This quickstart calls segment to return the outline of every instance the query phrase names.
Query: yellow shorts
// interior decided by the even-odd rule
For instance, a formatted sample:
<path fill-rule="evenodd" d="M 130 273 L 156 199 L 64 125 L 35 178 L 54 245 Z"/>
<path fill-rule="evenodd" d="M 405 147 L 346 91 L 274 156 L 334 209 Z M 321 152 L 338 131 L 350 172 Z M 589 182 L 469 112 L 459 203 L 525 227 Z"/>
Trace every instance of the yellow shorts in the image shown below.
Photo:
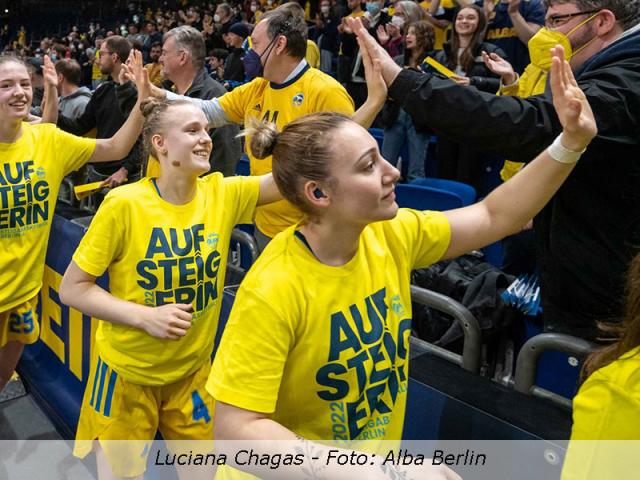
<path fill-rule="evenodd" d="M 38 297 L 36 296 L 31 299 L 7 311 L 0 313 L 0 348 L 4 347 L 9 341 L 17 341 L 23 344 L 30 344 L 34 343 L 38 340 L 40 328 L 37 319 L 36 309 Z"/>
<path fill-rule="evenodd" d="M 92 449 L 94 440 L 98 438 L 114 474 L 120 476 L 135 476 L 144 474 L 150 447 L 158 429 L 167 443 L 168 448 L 175 452 L 170 440 L 206 440 L 211 442 L 196 442 L 198 447 L 190 449 L 212 450 L 214 399 L 204 390 L 211 366 L 207 361 L 193 374 L 177 382 L 162 386 L 145 386 L 131 383 L 123 379 L 98 356 L 85 389 L 73 454 L 83 459 Z"/>

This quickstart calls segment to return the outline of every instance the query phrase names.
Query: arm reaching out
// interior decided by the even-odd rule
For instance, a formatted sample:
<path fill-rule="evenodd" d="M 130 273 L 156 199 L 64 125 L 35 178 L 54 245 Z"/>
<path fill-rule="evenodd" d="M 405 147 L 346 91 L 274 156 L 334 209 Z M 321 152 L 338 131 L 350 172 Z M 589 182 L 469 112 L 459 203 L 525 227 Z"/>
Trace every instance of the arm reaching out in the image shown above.
<path fill-rule="evenodd" d="M 451 224 L 451 243 L 444 257 L 451 258 L 491 243 L 519 230 L 531 218 L 536 215 L 553 196 L 574 168 L 579 157 L 597 133 L 597 126 L 591 109 L 583 92 L 578 86 L 568 63 L 564 59 L 564 49 L 559 45 L 552 50 L 553 58 L 551 73 L 551 84 L 554 106 L 564 131 L 549 148 L 540 153 L 536 159 L 510 180 L 497 188 L 481 202 L 468 207 L 446 212 Z"/>
<path fill-rule="evenodd" d="M 56 124 L 58 117 L 58 109 L 59 105 L 57 88 L 58 84 L 58 77 L 53 63 L 48 55 L 44 55 L 43 75 L 45 84 L 45 89 L 43 105 L 42 109 L 43 113 L 41 123 L 51 123 Z"/>

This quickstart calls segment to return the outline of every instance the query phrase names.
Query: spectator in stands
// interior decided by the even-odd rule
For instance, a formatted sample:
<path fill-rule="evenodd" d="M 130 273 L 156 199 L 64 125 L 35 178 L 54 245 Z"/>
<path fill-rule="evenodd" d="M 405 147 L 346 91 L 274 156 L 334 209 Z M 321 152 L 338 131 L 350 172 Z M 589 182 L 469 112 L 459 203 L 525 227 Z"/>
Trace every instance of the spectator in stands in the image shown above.
<path fill-rule="evenodd" d="M 213 440 L 213 401 L 204 388 L 210 368 L 212 351 L 220 312 L 231 232 L 236 224 L 250 222 L 257 206 L 281 198 L 270 174 L 264 177 L 224 177 L 218 173 L 199 178 L 209 170 L 209 158 L 212 142 L 207 132 L 207 121 L 202 112 L 188 102 L 151 102 L 143 109 L 146 117 L 143 133 L 145 150 L 159 160 L 161 166 L 158 178 L 147 178 L 112 192 L 101 206 L 77 249 L 60 285 L 61 301 L 100 319 L 91 365 L 95 367 L 87 383 L 79 419 L 74 454 L 83 458 L 94 449 L 99 469 L 106 478 L 143 476 L 150 448 L 144 442 L 128 442 L 125 448 L 110 440 L 153 440 L 158 429 L 165 440 Z M 211 465 L 201 467 L 177 465 L 180 479 L 213 479 Z M 179 262 L 186 268 L 175 269 L 175 275 L 155 275 L 152 271 L 166 262 Z M 109 270 L 109 293 L 96 284 L 96 277 Z M 96 385 L 112 385 L 104 390 L 104 403 L 93 399 Z M 195 28 L 184 25 L 171 30 L 176 38 Z M 170 443 L 169 448 L 174 452 L 196 449 L 194 443 L 186 447 Z M 210 442 L 196 447 L 206 454 L 211 450 Z M 180 247 L 176 241 L 175 232 L 180 232 Z"/>
<path fill-rule="evenodd" d="M 185 25 L 171 30 L 165 35 L 160 61 L 163 67 L 163 76 L 173 84 L 172 89 L 178 94 L 193 98 L 208 99 L 219 97 L 227 92 L 222 85 L 209 77 L 204 67 L 205 57 L 205 46 L 202 34 L 194 28 Z M 242 154 L 242 149 L 240 141 L 237 137 L 239 130 L 236 125 L 226 125 L 214 129 L 210 132 L 213 142 L 210 160 L 211 172 L 221 172 L 226 176 L 234 175 L 236 165 Z M 146 175 L 156 175 L 154 170 L 148 171 Z"/>
<path fill-rule="evenodd" d="M 254 80 L 233 90 L 220 98 L 204 102 L 195 102 L 203 108 L 211 126 L 220 126 L 228 123 L 243 124 L 254 118 L 265 119 L 281 127 L 300 116 L 317 111 L 334 111 L 349 114 L 353 114 L 353 103 L 343 87 L 330 77 L 317 70 L 309 68 L 305 59 L 307 34 L 307 24 L 291 8 L 284 5 L 271 12 L 267 12 L 252 33 L 252 48 L 245 57 L 245 71 L 248 76 L 255 76 Z M 257 227 L 256 237 L 263 248 L 273 236 L 301 218 L 301 212 L 287 202 L 282 201 L 269 206 L 258 208 L 255 221 Z M 359 122 L 370 125 L 370 112 L 379 110 L 385 98 L 376 89 L 357 117 Z M 251 148 L 247 148 L 252 175 L 271 172 L 271 159 L 256 161 Z M 154 89 L 154 95 L 172 99 L 178 97 Z"/>
<path fill-rule="evenodd" d="M 143 57 L 146 63 L 152 61 L 150 57 L 154 45 L 162 43 L 162 33 L 157 31 L 157 26 L 155 22 L 150 20 L 144 22 L 143 31 L 141 35 Z"/>
<path fill-rule="evenodd" d="M 504 51 L 510 62 L 518 73 L 522 73 L 530 61 L 527 45 L 532 36 L 543 26 L 545 18 L 545 7 L 542 0 L 499 0 L 496 4 L 494 0 L 479 1 L 483 4 L 488 21 L 486 36 L 488 42 L 493 43 Z"/>
<path fill-rule="evenodd" d="M 84 135 L 95 128 L 97 139 L 109 138 L 122 127 L 127 118 L 119 109 L 118 92 L 128 87 L 121 84 L 120 75 L 123 63 L 128 59 L 132 47 L 126 38 L 114 35 L 103 41 L 100 48 L 100 55 L 99 60 L 101 73 L 110 76 L 112 80 L 102 83 L 95 91 L 82 114 L 74 119 L 59 114 L 58 126 L 65 131 L 78 135 Z M 123 160 L 112 159 L 114 161 L 93 165 L 89 170 L 89 181 L 104 181 L 107 186 L 116 187 L 126 182 L 133 182 L 139 178 L 141 171 L 141 153 L 140 148 L 137 143 Z M 133 97 L 129 110 L 136 101 Z"/>
<path fill-rule="evenodd" d="M 225 3 L 220 3 L 216 8 L 214 19 L 216 26 L 216 35 L 213 40 L 213 46 L 217 48 L 225 48 L 228 43 L 227 39 L 227 35 L 231 26 L 234 22 L 233 13 L 229 4 Z"/>
<path fill-rule="evenodd" d="M 580 51 L 571 57 L 571 65 L 594 110 L 600 134 L 585 154 L 585 159 L 540 215 L 534 219 L 540 271 L 542 317 L 547 331 L 562 332 L 593 339 L 597 335 L 596 320 L 621 318 L 620 304 L 627 265 L 639 251 L 640 203 L 638 199 L 638 182 L 640 165 L 635 159 L 640 156 L 640 115 L 640 6 L 639 0 L 550 0 L 546 20 L 558 42 Z M 528 162 L 536 155 L 541 145 L 550 141 L 561 129 L 548 96 L 536 96 L 525 99 L 496 96 L 458 85 L 437 75 L 402 71 L 375 42 L 356 24 L 363 41 L 372 54 L 380 60 L 385 80 L 390 87 L 390 96 L 402 103 L 415 122 L 458 141 L 465 141 L 482 151 L 493 151 L 511 160 Z M 586 18 L 597 13 L 579 34 L 566 38 L 567 33 Z"/>
<path fill-rule="evenodd" d="M 103 162 L 124 157 L 139 136 L 142 120 L 138 104 L 122 128 L 110 138 L 101 139 L 79 138 L 59 130 L 52 123 L 43 123 L 33 126 L 23 121 L 30 109 L 32 95 L 31 80 L 25 64 L 15 57 L 0 56 L 0 176 L 3 194 L 0 198 L 0 254 L 2 258 L 0 272 L 0 392 L 10 379 L 25 345 L 34 343 L 38 339 L 39 329 L 36 312 L 37 296 L 42 285 L 45 255 L 59 187 L 64 176 L 89 162 Z M 46 121 L 55 120 L 58 106 L 56 89 L 57 77 L 54 67 L 48 57 L 44 59 L 45 88 L 47 92 Z M 148 92 L 144 88 L 139 97 L 146 98 Z M 141 57 L 137 56 L 133 64 L 141 64 Z"/>
<path fill-rule="evenodd" d="M 34 57 L 27 58 L 27 63 L 29 67 L 31 77 L 32 97 L 32 102 L 31 114 L 38 116 L 42 115 L 41 105 L 43 98 L 44 92 L 43 62 L 42 58 Z"/>
<path fill-rule="evenodd" d="M 224 70 L 226 59 L 229 53 L 226 49 L 221 49 L 217 48 L 212 50 L 209 59 L 210 74 L 211 78 L 223 84 L 224 74 Z"/>
<path fill-rule="evenodd" d="M 159 42 L 152 44 L 149 54 L 149 63 L 145 64 L 145 69 L 147 69 L 150 80 L 153 85 L 160 87 L 162 83 L 163 79 L 162 72 L 162 65 L 160 62 L 160 58 L 162 54 L 162 44 Z"/>
<path fill-rule="evenodd" d="M 441 50 L 447 40 L 447 35 L 450 31 L 450 27 L 456 14 L 460 8 L 473 3 L 473 0 L 425 0 L 419 3 L 425 15 L 425 20 L 432 24 L 435 29 L 435 50 Z"/>
<path fill-rule="evenodd" d="M 338 26 L 340 22 L 334 8 L 332 8 L 330 0 L 322 0 L 320 3 L 320 11 L 316 17 L 315 22 L 315 40 L 320 50 L 320 70 L 325 73 L 330 74 L 334 72 L 333 63 L 338 54 L 339 38 Z"/>
<path fill-rule="evenodd" d="M 77 119 L 85 110 L 87 104 L 91 97 L 91 91 L 85 86 L 80 87 L 81 73 L 80 65 L 74 60 L 62 59 L 55 62 L 55 70 L 58 75 L 58 80 L 59 110 L 61 114 L 71 119 Z"/>
<path fill-rule="evenodd" d="M 416 128 L 412 120 L 399 103 L 389 99 L 385 104 L 382 116 L 382 121 L 384 125 L 384 136 L 382 150 L 382 154 L 393 166 L 397 165 L 400 154 L 404 146 L 408 146 L 408 158 L 403 158 L 403 162 L 408 162 L 407 175 L 407 181 L 425 177 L 425 163 L 427 152 L 427 148 L 431 135 L 431 130 L 422 128 Z M 434 28 L 431 24 L 425 21 L 419 21 L 409 25 L 407 30 L 405 51 L 403 55 L 395 58 L 396 63 L 406 68 L 419 68 L 426 57 L 434 54 L 433 50 L 435 37 Z"/>
<path fill-rule="evenodd" d="M 103 74 L 100 68 L 100 50 L 102 43 L 105 39 L 101 36 L 97 36 L 95 40 L 95 46 L 90 57 L 90 62 L 92 65 L 92 77 L 91 75 L 92 83 L 92 89 L 95 90 L 102 83 L 107 80 L 107 76 Z"/>
<path fill-rule="evenodd" d="M 363 16 L 362 4 L 361 0 L 347 0 L 347 5 L 350 11 L 348 15 L 342 18 L 340 24 L 337 28 L 340 34 L 340 43 L 337 70 L 337 78 L 340 83 L 346 86 L 350 80 L 351 76 L 352 68 L 353 63 L 357 54 L 358 47 L 356 39 L 353 33 L 350 29 L 347 23 L 347 18 L 357 18 Z"/>
<path fill-rule="evenodd" d="M 314 114 L 291 122 L 281 133 L 265 124 L 253 130 L 251 148 L 259 158 L 273 154 L 273 175 L 280 191 L 306 213 L 305 221 L 279 234 L 263 253 L 242 282 L 205 388 L 216 400 L 215 439 L 245 442 L 260 440 L 286 440 L 298 442 L 291 450 L 312 451 L 326 479 L 341 477 L 326 462 L 330 447 L 309 442 L 329 439 L 350 441 L 375 438 L 375 442 L 402 439 L 409 378 L 409 337 L 411 329 L 410 271 L 484 246 L 517 229 L 544 206 L 570 174 L 581 153 L 596 134 L 596 124 L 583 92 L 577 87 L 569 66 L 557 51 L 552 77 L 553 101 L 563 129 L 552 146 L 542 152 L 525 170 L 475 205 L 446 212 L 421 212 L 397 207 L 393 188 L 400 174 L 379 153 L 375 139 L 345 116 L 328 113 Z M 385 473 L 384 478 L 415 478 L 460 479 L 450 470 L 414 465 Z M 363 478 L 380 478 L 379 454 L 385 447 L 377 445 L 376 457 L 357 473 Z M 300 478 L 315 465 L 279 467 L 280 477 Z M 232 466 L 259 476 L 269 473 L 268 466 L 251 468 L 231 462 Z M 274 444 L 264 441 L 260 447 L 253 443 L 257 455 L 275 452 Z"/>
<path fill-rule="evenodd" d="M 462 86 L 475 86 L 478 90 L 494 93 L 498 92 L 500 81 L 499 77 L 487 68 L 483 60 L 482 53 L 490 54 L 494 53 L 504 57 L 504 52 L 494 45 L 483 41 L 486 24 L 486 20 L 483 10 L 477 6 L 472 4 L 459 10 L 454 18 L 453 34 L 450 42 L 444 44 L 443 49 L 434 54 L 434 59 L 447 67 L 456 74 L 452 79 Z M 441 178 L 456 180 L 471 185 L 479 192 L 484 192 L 484 184 L 482 174 L 482 155 L 464 142 L 460 143 L 449 140 L 444 136 L 439 138 L 437 145 L 437 175 Z"/>
<path fill-rule="evenodd" d="M 404 18 L 396 14 L 386 25 L 379 25 L 376 31 L 376 36 L 378 41 L 393 58 L 395 58 L 403 54 L 404 50 L 404 39 L 402 34 L 402 30 L 404 26 Z"/>
<path fill-rule="evenodd" d="M 234 87 L 245 81 L 245 73 L 242 58 L 246 54 L 242 46 L 245 40 L 250 34 L 248 26 L 242 22 L 238 22 L 231 26 L 227 35 L 227 40 L 229 48 L 229 54 L 226 59 L 224 69 L 223 77 L 225 82 L 232 82 Z"/>

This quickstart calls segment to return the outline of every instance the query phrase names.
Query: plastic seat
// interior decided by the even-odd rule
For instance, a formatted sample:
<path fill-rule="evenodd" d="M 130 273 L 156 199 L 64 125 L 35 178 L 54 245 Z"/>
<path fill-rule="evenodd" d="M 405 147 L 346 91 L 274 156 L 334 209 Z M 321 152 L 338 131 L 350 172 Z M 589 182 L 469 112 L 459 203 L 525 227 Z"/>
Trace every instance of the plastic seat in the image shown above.
<path fill-rule="evenodd" d="M 398 184 L 395 189 L 396 195 L 396 201 L 401 208 L 410 208 L 418 210 L 434 210 L 443 211 L 458 208 L 466 205 L 461 196 L 455 192 L 427 186 L 412 184 Z"/>
<path fill-rule="evenodd" d="M 435 178 L 420 178 L 412 181 L 410 185 L 419 185 L 455 193 L 462 199 L 462 206 L 472 205 L 475 202 L 477 197 L 475 189 L 470 185 L 460 182 L 451 180 Z"/>
<path fill-rule="evenodd" d="M 243 155 L 237 163 L 235 173 L 240 176 L 249 176 L 250 174 L 250 165 L 249 158 L 245 155 Z"/>

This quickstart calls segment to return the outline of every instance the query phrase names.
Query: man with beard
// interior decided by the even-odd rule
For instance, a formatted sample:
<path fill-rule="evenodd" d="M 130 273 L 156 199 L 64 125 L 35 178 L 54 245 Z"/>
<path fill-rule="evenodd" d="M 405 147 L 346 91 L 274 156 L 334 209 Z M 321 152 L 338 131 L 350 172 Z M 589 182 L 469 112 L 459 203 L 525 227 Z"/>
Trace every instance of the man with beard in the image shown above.
<path fill-rule="evenodd" d="M 87 104 L 83 113 L 77 119 L 71 119 L 63 115 L 58 116 L 58 126 L 65 131 L 81 136 L 96 128 L 96 138 L 111 138 L 125 122 L 127 117 L 122 113 L 118 103 L 118 92 L 127 87 L 119 83 L 119 75 L 123 64 L 127 59 L 131 50 L 131 45 L 127 39 L 114 35 L 104 40 L 100 47 L 100 55 L 99 60 L 101 73 L 110 76 L 109 80 L 101 84 L 95 91 L 91 99 Z M 139 178 L 141 169 L 141 148 L 139 140 L 124 159 L 92 165 L 89 171 L 89 181 L 105 181 L 105 186 L 116 187 L 126 182 L 133 182 Z M 127 112 L 131 109 L 136 100 L 133 96 L 131 105 Z"/>
<path fill-rule="evenodd" d="M 160 42 L 157 42 L 152 45 L 150 50 L 149 57 L 150 62 L 143 67 L 148 71 L 150 82 L 154 85 L 160 87 L 162 83 L 162 66 L 159 61 L 162 51 L 162 46 Z"/>

